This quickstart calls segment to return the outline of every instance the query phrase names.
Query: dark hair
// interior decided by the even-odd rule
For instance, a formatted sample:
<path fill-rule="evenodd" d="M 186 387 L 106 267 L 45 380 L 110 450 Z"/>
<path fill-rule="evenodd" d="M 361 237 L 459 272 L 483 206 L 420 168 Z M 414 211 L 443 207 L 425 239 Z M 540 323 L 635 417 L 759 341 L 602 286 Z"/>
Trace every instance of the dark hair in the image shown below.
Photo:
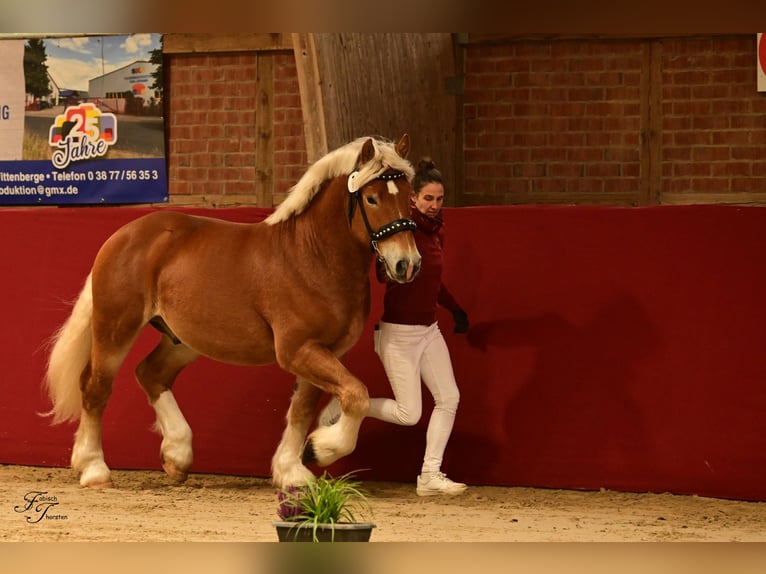
<path fill-rule="evenodd" d="M 436 169 L 435 164 L 432 159 L 428 157 L 424 157 L 418 162 L 415 175 L 412 182 L 413 189 L 416 195 L 421 189 L 421 188 L 430 183 L 438 183 L 444 185 L 443 177 L 440 171 Z"/>

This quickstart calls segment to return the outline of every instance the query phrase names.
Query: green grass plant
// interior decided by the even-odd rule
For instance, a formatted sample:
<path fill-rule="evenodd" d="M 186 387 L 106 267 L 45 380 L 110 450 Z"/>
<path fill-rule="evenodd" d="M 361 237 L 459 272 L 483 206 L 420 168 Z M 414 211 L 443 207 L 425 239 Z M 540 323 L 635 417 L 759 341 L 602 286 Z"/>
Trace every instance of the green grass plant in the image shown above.
<path fill-rule="evenodd" d="M 326 471 L 322 475 L 303 487 L 280 491 L 280 505 L 278 513 L 283 520 L 296 523 L 296 528 L 311 528 L 315 543 L 317 539 L 317 530 L 320 525 L 333 525 L 343 523 L 357 523 L 364 520 L 365 515 L 372 514 L 368 499 L 369 493 L 362 488 L 362 483 L 354 479 L 354 471 L 335 478 L 329 476 Z"/>

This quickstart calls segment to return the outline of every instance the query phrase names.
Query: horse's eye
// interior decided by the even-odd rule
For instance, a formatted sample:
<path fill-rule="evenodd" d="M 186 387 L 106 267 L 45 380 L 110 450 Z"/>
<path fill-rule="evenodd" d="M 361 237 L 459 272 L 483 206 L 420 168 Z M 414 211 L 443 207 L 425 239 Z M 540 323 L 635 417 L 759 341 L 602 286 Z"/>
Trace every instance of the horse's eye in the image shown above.
<path fill-rule="evenodd" d="M 366 196 L 366 198 L 365 198 L 368 204 L 373 205 L 377 205 L 377 199 L 373 196 Z"/>

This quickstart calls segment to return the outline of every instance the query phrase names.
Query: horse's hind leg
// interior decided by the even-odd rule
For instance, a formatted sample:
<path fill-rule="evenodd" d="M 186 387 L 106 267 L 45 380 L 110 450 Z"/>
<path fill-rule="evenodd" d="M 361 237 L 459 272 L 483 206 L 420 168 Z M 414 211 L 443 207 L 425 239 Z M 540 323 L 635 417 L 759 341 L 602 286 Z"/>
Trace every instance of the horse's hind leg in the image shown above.
<path fill-rule="evenodd" d="M 94 341 L 89 362 L 81 375 L 80 382 L 82 397 L 82 408 L 79 427 L 76 433 L 71 458 L 71 467 L 80 474 L 80 485 L 97 488 L 111 486 L 110 470 L 105 463 L 101 439 L 102 419 L 105 408 L 112 389 L 112 383 L 119 367 L 128 351 L 130 344 L 119 350 L 106 351 L 98 342 Z"/>
<path fill-rule="evenodd" d="M 287 424 L 283 433 L 282 438 L 272 459 L 272 481 L 279 488 L 304 485 L 314 479 L 313 473 L 303 465 L 301 460 L 304 442 L 322 392 L 319 388 L 298 377 L 295 384 L 295 388 L 286 418 Z"/>
<path fill-rule="evenodd" d="M 192 432 L 179 407 L 171 390 L 176 377 L 183 368 L 198 358 L 199 354 L 180 343 L 175 343 L 164 334 L 159 344 L 136 368 L 136 378 L 144 390 L 156 414 L 156 427 L 163 436 L 160 452 L 163 467 L 170 478 L 177 482 L 182 482 L 186 479 L 193 460 L 192 441 Z"/>

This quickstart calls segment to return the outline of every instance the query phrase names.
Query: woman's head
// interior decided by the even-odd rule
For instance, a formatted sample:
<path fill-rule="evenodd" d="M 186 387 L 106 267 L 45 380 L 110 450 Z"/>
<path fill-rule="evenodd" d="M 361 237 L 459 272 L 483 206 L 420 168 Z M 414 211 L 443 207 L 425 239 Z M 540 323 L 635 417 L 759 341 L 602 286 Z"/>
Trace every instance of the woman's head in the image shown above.
<path fill-rule="evenodd" d="M 412 182 L 414 192 L 413 203 L 417 210 L 421 213 L 430 217 L 434 217 L 439 214 L 442 208 L 444 199 L 444 184 L 441 172 L 435 166 L 434 162 L 429 158 L 424 158 L 418 163 L 415 175 Z"/>

